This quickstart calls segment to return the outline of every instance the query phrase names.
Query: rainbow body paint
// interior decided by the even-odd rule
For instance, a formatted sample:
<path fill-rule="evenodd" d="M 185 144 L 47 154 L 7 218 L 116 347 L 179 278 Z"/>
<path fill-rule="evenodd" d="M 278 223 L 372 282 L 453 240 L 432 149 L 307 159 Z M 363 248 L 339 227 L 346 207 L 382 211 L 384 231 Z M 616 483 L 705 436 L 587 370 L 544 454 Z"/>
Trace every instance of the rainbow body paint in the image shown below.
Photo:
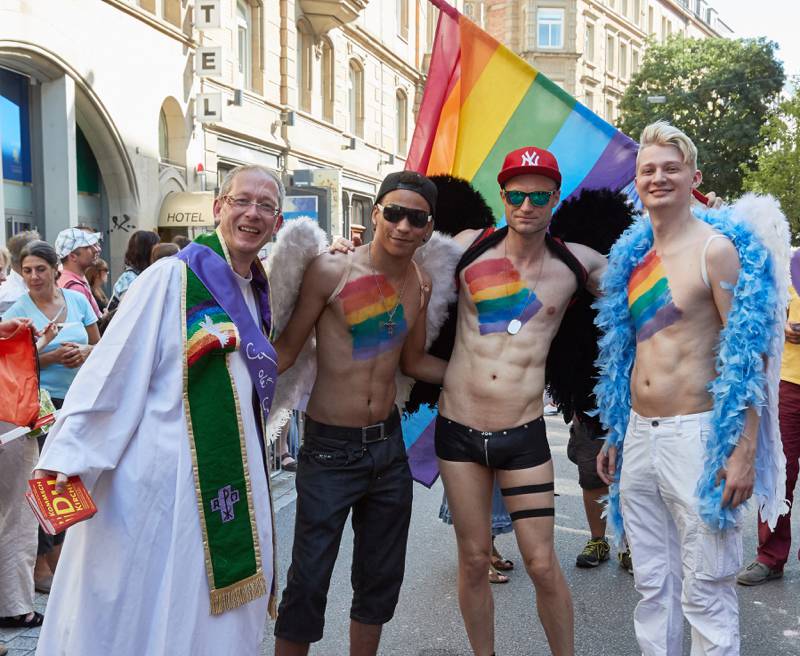
<path fill-rule="evenodd" d="M 637 342 L 644 341 L 661 330 L 675 323 L 682 315 L 681 310 L 675 306 L 662 262 L 654 250 L 651 250 L 633 271 L 628 284 L 629 309 L 635 326 Z"/>
<path fill-rule="evenodd" d="M 391 331 L 385 326 L 390 320 L 389 312 L 398 304 L 397 292 L 384 275 L 367 275 L 347 283 L 339 294 L 345 316 L 352 338 L 354 360 L 367 360 L 401 346 L 407 333 L 407 327 L 402 304 L 398 307 L 391 319 L 394 325 Z M 376 280 L 383 292 L 385 298 L 381 297 Z"/>
<path fill-rule="evenodd" d="M 477 308 L 480 334 L 484 335 L 506 331 L 510 322 L 517 318 L 523 326 L 543 307 L 534 293 L 525 286 L 518 272 L 509 259 L 505 258 L 484 260 L 468 267 L 464 275 L 465 281 L 469 288 L 470 295 Z"/>

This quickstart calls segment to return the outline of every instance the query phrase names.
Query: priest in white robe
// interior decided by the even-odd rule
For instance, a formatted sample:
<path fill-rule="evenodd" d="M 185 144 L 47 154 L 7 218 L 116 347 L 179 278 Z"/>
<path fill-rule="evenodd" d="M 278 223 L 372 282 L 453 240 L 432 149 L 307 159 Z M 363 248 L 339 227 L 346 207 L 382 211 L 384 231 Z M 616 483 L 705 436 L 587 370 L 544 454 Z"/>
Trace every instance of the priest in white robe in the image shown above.
<path fill-rule="evenodd" d="M 40 460 L 36 474 L 80 475 L 98 505 L 97 515 L 69 529 L 53 585 L 36 655 L 102 656 L 259 654 L 267 617 L 273 611 L 274 541 L 269 481 L 262 430 L 271 401 L 272 370 L 263 366 L 275 357 L 268 340 L 256 356 L 246 326 L 269 330 L 268 293 L 253 283 L 261 268 L 256 255 L 280 224 L 283 187 L 275 173 L 261 167 L 240 167 L 229 174 L 213 207 L 219 221 L 217 251 L 226 255 L 212 263 L 233 269 L 224 299 L 211 283 L 220 272 L 205 280 L 192 261 L 166 257 L 143 272 L 130 288 L 112 323 L 73 383 Z M 202 467 L 201 418 L 226 414 L 221 401 L 198 401 L 186 392 L 196 345 L 187 335 L 187 268 L 190 279 L 194 270 L 219 304 L 198 319 L 205 349 L 228 345 L 224 357 L 237 410 L 233 420 L 237 458 L 240 443 L 244 486 L 226 496 L 224 487 L 206 504 L 203 475 L 213 475 L 216 445 L 211 444 L 210 467 Z M 253 570 L 220 583 L 225 557 L 213 552 L 214 531 L 222 531 L 235 516 L 245 521 Z M 238 291 L 239 313 L 229 311 L 228 304 Z"/>

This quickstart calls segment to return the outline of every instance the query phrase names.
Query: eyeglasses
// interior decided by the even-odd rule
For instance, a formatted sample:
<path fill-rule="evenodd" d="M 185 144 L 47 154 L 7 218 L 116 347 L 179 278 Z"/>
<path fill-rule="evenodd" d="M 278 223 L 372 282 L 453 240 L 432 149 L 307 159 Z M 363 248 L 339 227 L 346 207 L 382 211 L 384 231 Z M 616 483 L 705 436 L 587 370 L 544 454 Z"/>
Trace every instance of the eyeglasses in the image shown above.
<path fill-rule="evenodd" d="M 414 209 L 396 205 L 390 205 L 382 206 L 376 202 L 376 207 L 381 211 L 385 219 L 391 223 L 395 224 L 401 222 L 404 217 L 408 219 L 409 223 L 416 228 L 424 228 L 433 218 L 431 214 L 424 210 Z"/>
<path fill-rule="evenodd" d="M 271 205 L 264 204 L 244 198 L 236 198 L 229 195 L 223 197 L 223 200 L 233 207 L 234 207 L 245 212 L 251 206 L 255 206 L 257 213 L 264 215 L 271 215 L 277 217 L 280 213 L 280 209 L 272 207 Z"/>
<path fill-rule="evenodd" d="M 515 207 L 521 206 L 527 197 L 533 205 L 539 207 L 545 206 L 553 195 L 559 190 L 543 191 L 536 191 L 526 192 L 518 190 L 504 190 L 504 197 L 509 204 Z"/>

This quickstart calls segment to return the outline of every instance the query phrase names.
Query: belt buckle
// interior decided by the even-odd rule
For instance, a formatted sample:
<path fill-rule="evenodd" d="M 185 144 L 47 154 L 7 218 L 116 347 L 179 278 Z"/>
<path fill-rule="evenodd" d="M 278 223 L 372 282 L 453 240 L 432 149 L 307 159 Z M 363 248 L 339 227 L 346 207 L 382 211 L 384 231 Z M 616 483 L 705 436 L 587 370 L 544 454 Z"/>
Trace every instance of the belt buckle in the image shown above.
<path fill-rule="evenodd" d="M 382 441 L 386 439 L 384 422 L 380 422 L 375 424 L 367 426 L 361 428 L 362 434 L 362 443 L 367 444 Z M 369 439 L 367 438 L 369 430 L 375 428 L 379 428 L 379 438 Z"/>

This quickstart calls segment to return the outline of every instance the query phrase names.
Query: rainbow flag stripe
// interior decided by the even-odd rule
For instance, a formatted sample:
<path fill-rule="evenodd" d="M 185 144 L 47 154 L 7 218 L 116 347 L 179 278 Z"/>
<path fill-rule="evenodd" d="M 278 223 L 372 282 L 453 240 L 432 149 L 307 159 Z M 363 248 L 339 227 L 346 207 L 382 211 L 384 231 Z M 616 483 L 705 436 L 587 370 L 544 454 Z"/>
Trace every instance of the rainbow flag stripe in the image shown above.
<path fill-rule="evenodd" d="M 659 331 L 673 324 L 682 317 L 682 312 L 674 305 L 665 270 L 662 263 L 655 251 L 651 250 L 632 272 L 628 285 L 629 307 L 636 331 L 637 342 L 644 341 Z"/>
<path fill-rule="evenodd" d="M 188 365 L 192 366 L 198 359 L 212 351 L 232 351 L 238 348 L 239 340 L 238 332 L 230 319 L 216 302 L 211 300 L 189 308 L 186 312 Z"/>
<path fill-rule="evenodd" d="M 447 173 L 467 179 L 481 192 L 498 218 L 504 215 L 496 178 L 506 154 L 512 150 L 531 145 L 550 150 L 557 158 L 562 175 L 562 199 L 574 196 L 584 188 L 624 189 L 634 179 L 636 150 L 635 142 L 602 119 L 442 0 L 431 0 L 441 10 L 428 78 L 406 167 L 429 175 Z"/>
<path fill-rule="evenodd" d="M 533 292 L 524 286 L 519 273 L 508 258 L 497 258 L 477 262 L 466 269 L 464 276 L 478 313 L 479 330 L 481 335 L 505 332 L 512 319 L 519 319 L 523 325 L 541 309 L 542 305 Z"/>
<path fill-rule="evenodd" d="M 339 294 L 346 320 L 352 337 L 353 347 L 353 359 L 358 360 L 367 360 L 401 346 L 405 338 L 407 329 L 402 303 L 391 318 L 395 324 L 391 336 L 385 326 L 390 319 L 389 312 L 399 303 L 396 292 L 385 276 L 367 275 L 347 283 Z M 384 294 L 383 299 L 378 289 L 378 283 Z"/>

